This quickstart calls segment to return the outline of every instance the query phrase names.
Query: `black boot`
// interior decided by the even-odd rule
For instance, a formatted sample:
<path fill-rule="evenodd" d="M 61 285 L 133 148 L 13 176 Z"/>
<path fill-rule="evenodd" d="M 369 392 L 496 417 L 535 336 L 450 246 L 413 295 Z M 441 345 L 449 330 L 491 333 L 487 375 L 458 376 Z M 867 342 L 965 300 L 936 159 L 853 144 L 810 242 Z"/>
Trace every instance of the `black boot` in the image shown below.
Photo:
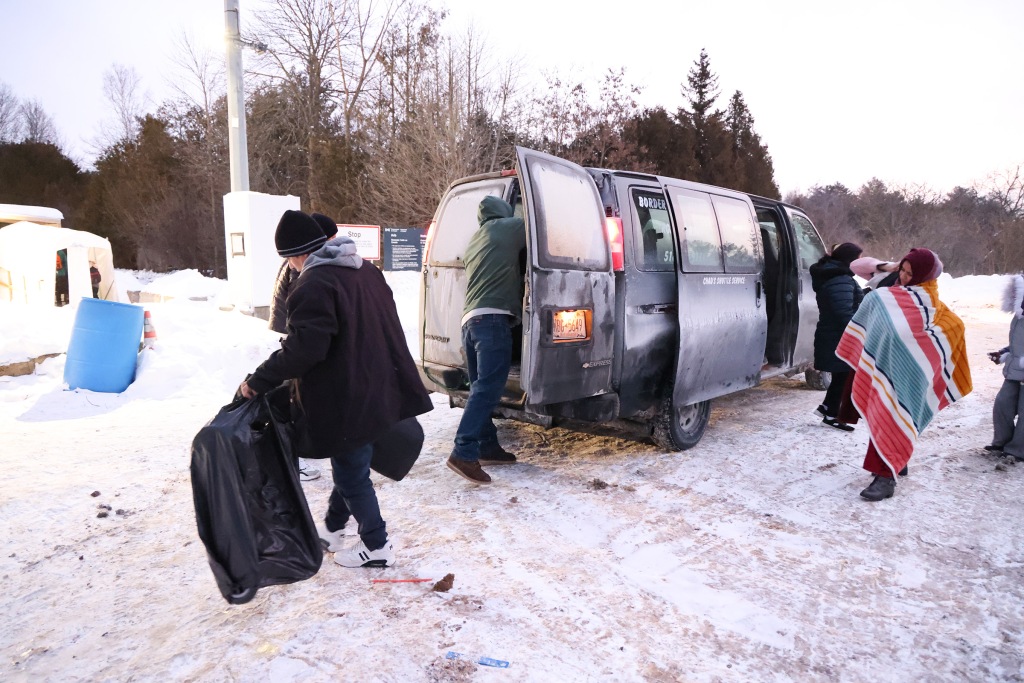
<path fill-rule="evenodd" d="M 854 431 L 854 427 L 835 418 L 825 417 L 822 422 L 823 424 L 843 431 L 850 432 Z"/>
<path fill-rule="evenodd" d="M 893 496 L 896 484 L 894 479 L 890 477 L 875 476 L 870 485 L 859 494 L 868 501 L 876 502 Z"/>
<path fill-rule="evenodd" d="M 903 469 L 897 475 L 903 477 L 908 475 L 909 473 L 909 466 L 905 465 Z"/>

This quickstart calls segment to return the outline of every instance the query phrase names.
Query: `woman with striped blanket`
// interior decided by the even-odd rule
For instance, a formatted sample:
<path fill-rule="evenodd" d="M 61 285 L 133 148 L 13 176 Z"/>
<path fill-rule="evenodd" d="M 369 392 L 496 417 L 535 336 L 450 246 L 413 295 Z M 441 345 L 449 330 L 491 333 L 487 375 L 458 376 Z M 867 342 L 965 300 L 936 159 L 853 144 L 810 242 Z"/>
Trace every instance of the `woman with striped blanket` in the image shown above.
<path fill-rule="evenodd" d="M 942 273 L 942 262 L 928 249 L 912 249 L 900 263 L 899 286 L 876 290 L 867 295 L 843 334 L 836 352 L 856 373 L 849 385 L 850 399 L 857 412 L 867 422 L 870 438 L 863 467 L 874 475 L 873 482 L 859 494 L 871 502 L 891 497 L 895 490 L 895 474 L 904 474 L 918 437 L 939 410 L 971 392 L 972 384 L 967 358 L 963 322 L 938 297 L 937 277 Z"/>

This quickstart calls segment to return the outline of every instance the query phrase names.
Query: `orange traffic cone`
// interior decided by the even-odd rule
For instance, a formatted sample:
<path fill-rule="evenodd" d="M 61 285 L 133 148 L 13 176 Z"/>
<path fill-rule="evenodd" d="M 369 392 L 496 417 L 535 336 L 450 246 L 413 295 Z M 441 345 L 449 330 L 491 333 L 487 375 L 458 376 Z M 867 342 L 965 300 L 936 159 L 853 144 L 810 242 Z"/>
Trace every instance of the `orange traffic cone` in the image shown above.
<path fill-rule="evenodd" d="M 151 319 L 151 315 L 149 310 L 144 310 L 144 327 L 143 346 L 146 348 L 153 348 L 157 339 L 157 335 Z"/>

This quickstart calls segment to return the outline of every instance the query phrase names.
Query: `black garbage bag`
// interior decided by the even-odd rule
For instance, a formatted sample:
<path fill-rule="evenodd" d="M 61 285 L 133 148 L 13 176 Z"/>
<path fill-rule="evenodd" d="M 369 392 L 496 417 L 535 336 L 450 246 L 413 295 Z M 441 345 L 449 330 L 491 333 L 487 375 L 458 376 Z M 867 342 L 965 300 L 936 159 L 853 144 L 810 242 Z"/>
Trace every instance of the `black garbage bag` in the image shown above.
<path fill-rule="evenodd" d="M 315 575 L 321 566 L 323 551 L 299 481 L 296 462 L 286 427 L 289 418 L 272 409 L 264 397 L 251 400 L 237 400 L 222 409 L 195 437 L 192 444 L 191 475 L 198 533 L 206 548 L 210 565 L 221 593 L 230 604 L 242 604 L 252 599 L 259 588 L 307 579 Z"/>
<path fill-rule="evenodd" d="M 402 480 L 412 468 L 421 452 L 424 441 L 424 431 L 415 417 L 410 417 L 395 424 L 373 443 L 373 452 L 371 460 L 371 468 L 380 474 L 396 481 Z"/>
<path fill-rule="evenodd" d="M 399 482 L 408 474 L 418 458 L 424 442 L 424 432 L 416 417 L 410 417 L 395 424 L 373 443 L 373 453 L 370 466 L 375 472 Z M 291 381 L 286 382 L 267 393 L 267 399 L 276 414 L 289 416 L 286 428 L 295 456 L 308 459 L 321 459 L 325 456 L 314 452 L 309 438 L 305 415 L 299 403 L 294 399 Z"/>

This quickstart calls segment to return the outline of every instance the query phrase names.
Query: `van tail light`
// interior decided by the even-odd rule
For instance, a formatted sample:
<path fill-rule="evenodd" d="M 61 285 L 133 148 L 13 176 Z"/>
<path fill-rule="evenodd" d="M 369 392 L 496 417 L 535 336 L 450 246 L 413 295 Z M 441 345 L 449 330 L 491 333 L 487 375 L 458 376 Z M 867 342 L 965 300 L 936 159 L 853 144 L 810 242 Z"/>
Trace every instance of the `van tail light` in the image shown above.
<path fill-rule="evenodd" d="M 613 269 L 615 271 L 624 271 L 624 247 L 623 226 L 622 219 L 618 217 L 606 217 L 605 222 L 606 231 L 611 253 Z"/>
<path fill-rule="evenodd" d="M 424 248 L 423 260 L 423 264 L 427 264 L 432 242 L 436 228 L 436 220 L 432 220 L 429 225 L 427 232 Z"/>

